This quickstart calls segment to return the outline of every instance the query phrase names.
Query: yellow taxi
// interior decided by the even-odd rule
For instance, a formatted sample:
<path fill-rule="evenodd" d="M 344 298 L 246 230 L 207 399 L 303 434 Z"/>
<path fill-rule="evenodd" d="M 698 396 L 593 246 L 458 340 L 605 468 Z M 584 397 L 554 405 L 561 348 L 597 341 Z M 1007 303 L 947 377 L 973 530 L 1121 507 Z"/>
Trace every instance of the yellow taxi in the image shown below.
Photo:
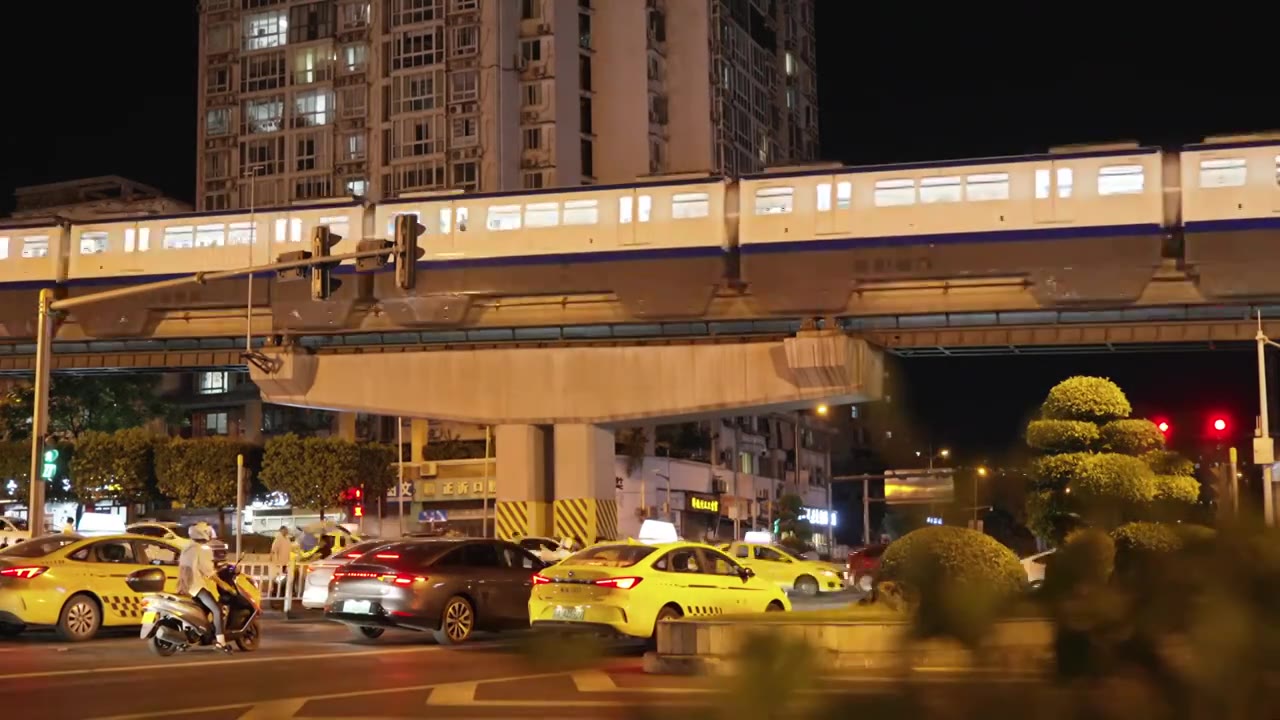
<path fill-rule="evenodd" d="M 29 628 L 53 627 L 64 641 L 83 641 L 93 638 L 101 627 L 140 625 L 146 593 L 135 591 L 133 575 L 139 571 L 161 566 L 166 571 L 165 591 L 176 591 L 180 546 L 171 540 L 128 534 L 93 537 L 59 534 L 39 537 L 0 551 L 0 636 L 13 636 Z"/>
<path fill-rule="evenodd" d="M 812 596 L 822 592 L 833 592 L 845 589 L 844 569 L 834 564 L 804 559 L 783 546 L 760 543 L 737 542 L 720 546 L 740 564 L 753 570 L 759 577 L 787 590 L 793 590 L 803 595 Z"/>
<path fill-rule="evenodd" d="M 533 628 L 567 628 L 604 630 L 635 638 L 653 639 L 658 621 L 686 617 L 701 617 L 754 612 L 790 611 L 791 605 L 785 593 L 773 583 L 763 580 L 711 545 L 681 541 L 651 544 L 625 541 L 596 544 L 535 575 L 528 610 Z"/>

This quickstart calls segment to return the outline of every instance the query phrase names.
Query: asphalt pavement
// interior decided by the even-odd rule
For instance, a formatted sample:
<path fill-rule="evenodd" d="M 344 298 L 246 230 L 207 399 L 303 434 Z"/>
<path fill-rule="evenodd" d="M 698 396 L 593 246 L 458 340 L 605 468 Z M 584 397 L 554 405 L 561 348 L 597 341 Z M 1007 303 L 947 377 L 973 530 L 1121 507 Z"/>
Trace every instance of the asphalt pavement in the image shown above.
<path fill-rule="evenodd" d="M 660 708 L 667 718 L 679 717 L 723 700 L 722 680 L 645 675 L 641 648 L 624 644 L 598 648 L 567 666 L 563 645 L 549 646 L 529 632 L 481 638 L 460 647 L 439 647 L 428 635 L 393 632 L 374 642 L 352 642 L 343 627 L 325 621 L 270 621 L 266 622 L 259 651 L 225 656 L 210 649 L 195 649 L 167 659 L 153 656 L 133 631 L 123 631 L 85 643 L 67 644 L 44 632 L 0 641 L 0 708 L 36 708 L 42 720 L 125 720 L 174 717 L 192 720 L 322 718 L 560 718 L 634 718 L 638 708 Z M 830 680 L 819 693 L 884 693 L 893 679 L 866 674 Z M 826 597 L 822 603 L 806 602 L 820 608 L 837 601 Z"/>

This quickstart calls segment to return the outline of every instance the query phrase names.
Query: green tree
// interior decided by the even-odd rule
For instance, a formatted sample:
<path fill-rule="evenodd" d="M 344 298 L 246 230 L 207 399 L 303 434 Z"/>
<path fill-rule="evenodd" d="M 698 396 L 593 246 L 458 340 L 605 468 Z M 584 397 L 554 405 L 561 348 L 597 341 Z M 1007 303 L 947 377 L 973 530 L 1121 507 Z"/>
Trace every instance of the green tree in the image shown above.
<path fill-rule="evenodd" d="M 74 440 L 88 431 L 112 432 L 141 426 L 154 419 L 175 420 L 176 408 L 163 402 L 157 395 L 159 376 L 135 375 L 107 376 L 73 376 L 59 375 L 53 377 L 49 400 L 49 432 L 53 435 Z M 30 438 L 34 393 L 31 384 L 12 387 L 0 400 L 0 430 L 10 441 Z"/>
<path fill-rule="evenodd" d="M 219 512 L 220 535 L 226 536 L 224 509 L 237 501 L 238 456 L 244 455 L 247 469 L 252 469 L 257 448 L 249 444 L 222 437 L 208 437 L 187 440 L 178 438 L 156 444 L 155 453 L 155 473 L 160 494 L 189 508 L 216 508 Z"/>
<path fill-rule="evenodd" d="M 642 468 L 649 439 L 646 430 L 642 427 L 632 427 L 619 430 L 616 434 L 616 444 L 618 448 L 618 452 L 627 458 L 627 469 L 629 474 L 633 474 Z"/>
<path fill-rule="evenodd" d="M 261 475 L 264 483 L 270 490 L 285 493 L 295 507 L 317 510 L 322 514 L 340 500 L 342 493 L 358 483 L 361 469 L 359 449 L 355 443 L 337 438 L 302 438 L 291 434 L 270 439 L 266 444 Z"/>
<path fill-rule="evenodd" d="M 1112 529 L 1125 522 L 1160 515 L 1183 515 L 1198 498 L 1198 483 L 1190 477 L 1191 465 L 1175 453 L 1164 450 L 1164 436 L 1150 420 L 1129 418 L 1132 408 L 1122 390 L 1107 378 L 1078 376 L 1066 379 L 1052 388 L 1041 407 L 1040 418 L 1032 421 L 1025 432 L 1028 446 L 1042 454 L 1031 463 L 1033 483 L 1027 502 L 1028 527 L 1042 539 L 1059 540 L 1074 526 L 1082 523 Z"/>
<path fill-rule="evenodd" d="M 389 444 L 363 443 L 357 446 L 358 454 L 358 479 L 362 486 L 367 503 L 384 496 L 397 482 L 397 474 L 393 465 L 397 460 L 395 447 Z"/>
<path fill-rule="evenodd" d="M 811 522 L 804 518 L 803 499 L 798 495 L 789 493 L 780 496 L 777 501 L 778 534 L 783 545 L 803 552 L 812 549 L 810 540 L 813 535 L 813 528 Z"/>
<path fill-rule="evenodd" d="M 155 488 L 154 453 L 156 445 L 166 440 L 142 428 L 132 428 L 109 433 L 97 431 L 86 431 L 79 437 L 70 465 L 72 491 L 81 502 L 143 502 L 153 497 Z"/>

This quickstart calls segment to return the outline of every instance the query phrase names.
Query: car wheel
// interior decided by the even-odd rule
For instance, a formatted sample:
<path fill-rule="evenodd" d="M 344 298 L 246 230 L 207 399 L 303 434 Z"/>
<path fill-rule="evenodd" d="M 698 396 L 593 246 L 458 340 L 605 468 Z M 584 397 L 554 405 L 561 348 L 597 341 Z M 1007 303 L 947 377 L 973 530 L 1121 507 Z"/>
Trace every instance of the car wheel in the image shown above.
<path fill-rule="evenodd" d="M 466 598 L 459 596 L 454 596 L 447 601 L 442 612 L 440 629 L 432 632 L 438 644 L 444 645 L 454 645 L 463 643 L 471 637 L 475 624 L 475 612 L 473 606 Z"/>
<path fill-rule="evenodd" d="M 94 637 L 101 626 L 102 616 L 100 605 L 88 594 L 78 594 L 70 598 L 64 606 L 60 614 L 57 626 L 57 634 L 63 641 L 72 642 L 79 642 L 88 640 Z"/>
<path fill-rule="evenodd" d="M 775 600 L 775 601 L 770 602 L 764 612 L 782 612 L 785 610 L 781 602 Z"/>
<path fill-rule="evenodd" d="M 348 628 L 354 638 L 359 641 L 374 640 L 380 638 L 385 632 L 385 628 L 377 627 L 355 626 L 348 626 Z"/>
<path fill-rule="evenodd" d="M 819 591 L 819 585 L 816 579 L 808 574 L 797 579 L 794 586 L 796 591 L 805 596 L 816 596 Z"/>
<path fill-rule="evenodd" d="M 676 607 L 672 605 L 667 605 L 660 609 L 655 619 L 653 632 L 648 641 L 649 648 L 656 648 L 657 644 L 657 635 L 659 625 L 665 620 L 675 620 L 683 617 L 683 613 Z"/>
<path fill-rule="evenodd" d="M 857 578 L 855 582 L 855 587 L 861 592 L 867 594 L 871 593 L 874 588 L 874 578 L 870 575 L 862 575 Z"/>
<path fill-rule="evenodd" d="M 255 618 L 245 629 L 241 636 L 234 641 L 236 645 L 242 652 L 251 652 L 259 648 L 261 640 L 261 629 L 258 620 Z"/>

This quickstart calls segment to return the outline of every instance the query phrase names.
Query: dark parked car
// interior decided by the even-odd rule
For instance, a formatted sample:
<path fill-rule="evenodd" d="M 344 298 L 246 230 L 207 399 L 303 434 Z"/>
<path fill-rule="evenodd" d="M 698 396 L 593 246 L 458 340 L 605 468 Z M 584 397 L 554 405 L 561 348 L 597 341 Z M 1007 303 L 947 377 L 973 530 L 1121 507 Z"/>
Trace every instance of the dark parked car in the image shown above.
<path fill-rule="evenodd" d="M 430 632 L 440 644 L 457 644 L 467 641 L 475 630 L 493 631 L 529 627 L 528 607 L 534 575 L 546 565 L 520 546 L 497 539 L 456 539 L 411 539 L 378 548 L 335 571 L 325 611 L 326 618 L 346 624 L 358 639 L 378 639 L 388 627 Z"/>

